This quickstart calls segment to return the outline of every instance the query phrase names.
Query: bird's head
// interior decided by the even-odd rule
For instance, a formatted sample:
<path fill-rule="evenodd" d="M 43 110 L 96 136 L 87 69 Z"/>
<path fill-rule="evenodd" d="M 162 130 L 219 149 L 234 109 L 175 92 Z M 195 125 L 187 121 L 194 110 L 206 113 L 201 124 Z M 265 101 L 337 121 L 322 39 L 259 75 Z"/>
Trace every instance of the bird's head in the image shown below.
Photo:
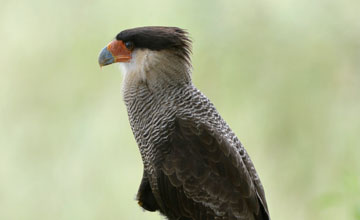
<path fill-rule="evenodd" d="M 103 66 L 119 62 L 126 77 L 138 80 L 155 80 L 159 81 L 159 78 L 167 78 L 167 81 L 172 80 L 186 79 L 190 80 L 191 66 L 190 54 L 191 52 L 191 42 L 185 30 L 175 27 L 167 27 L 152 26 L 148 27 L 142 27 L 125 30 L 116 35 L 116 38 L 107 45 L 100 53 L 98 61 L 100 66 Z"/>

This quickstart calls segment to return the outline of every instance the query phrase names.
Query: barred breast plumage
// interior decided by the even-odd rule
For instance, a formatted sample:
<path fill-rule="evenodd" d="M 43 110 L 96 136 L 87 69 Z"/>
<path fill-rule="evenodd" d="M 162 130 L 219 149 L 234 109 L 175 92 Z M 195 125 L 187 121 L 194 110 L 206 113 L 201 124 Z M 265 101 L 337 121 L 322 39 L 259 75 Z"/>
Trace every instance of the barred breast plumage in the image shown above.
<path fill-rule="evenodd" d="M 260 214 L 260 207 L 265 199 L 261 183 L 253 166 L 244 148 L 238 139 L 218 113 L 212 103 L 197 89 L 191 83 L 175 85 L 153 94 L 145 84 L 127 91 L 124 98 L 128 111 L 129 120 L 143 159 L 145 171 L 148 176 L 153 176 L 154 182 L 158 183 L 159 175 L 170 175 L 169 182 L 175 187 L 186 187 L 191 190 L 184 192 L 185 196 L 192 198 L 195 206 L 207 206 L 212 207 L 212 211 L 223 217 L 218 219 L 250 219 L 250 215 L 243 218 L 237 218 L 236 215 L 230 217 L 223 209 L 229 209 L 233 212 L 238 210 L 238 217 L 242 215 L 240 210 L 253 208 Z M 197 153 L 201 153 L 201 149 L 187 149 L 181 145 L 177 150 L 171 142 L 175 141 L 174 134 L 180 130 L 178 123 L 187 128 L 185 132 L 194 135 L 201 136 L 205 131 L 224 149 L 213 149 L 219 158 L 212 163 L 201 166 L 197 164 L 181 164 L 180 157 L 191 158 L 195 161 L 199 160 Z M 230 183 L 223 179 L 221 183 L 229 185 L 221 190 L 216 188 L 221 175 L 230 175 L 222 172 L 224 168 L 218 168 L 211 170 L 210 166 L 217 167 L 216 163 L 222 159 L 228 159 L 234 167 L 240 168 L 245 178 L 232 177 L 234 182 Z M 200 177 L 199 184 L 207 183 L 215 186 L 208 192 L 191 192 L 197 186 L 185 185 L 192 181 L 191 177 Z M 237 204 L 240 197 L 244 200 L 244 205 L 237 207 L 230 202 L 226 203 L 217 202 L 227 200 Z M 157 183 L 152 187 L 157 195 L 162 193 Z M 203 200 L 208 196 L 212 195 L 217 196 L 215 200 Z M 239 187 L 237 191 L 230 185 L 237 183 Z M 246 201 L 252 202 L 251 206 L 245 207 Z M 188 174 L 178 175 L 185 170 L 189 170 Z M 163 173 L 155 172 L 160 169 Z M 237 173 L 232 175 L 240 177 Z M 179 163 L 178 167 L 173 163 Z M 209 158 L 215 156 L 210 154 Z M 224 156 L 219 156 L 222 152 Z M 191 151 L 200 151 L 195 153 Z M 216 172 L 216 174 L 209 173 Z"/>

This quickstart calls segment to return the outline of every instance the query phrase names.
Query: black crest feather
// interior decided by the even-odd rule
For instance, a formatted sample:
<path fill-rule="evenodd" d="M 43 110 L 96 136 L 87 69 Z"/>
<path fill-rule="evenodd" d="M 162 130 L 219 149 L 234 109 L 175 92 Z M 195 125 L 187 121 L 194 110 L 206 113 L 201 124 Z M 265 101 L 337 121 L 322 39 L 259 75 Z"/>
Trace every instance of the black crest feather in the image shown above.
<path fill-rule="evenodd" d="M 191 53 L 191 41 L 188 36 L 188 32 L 186 30 L 176 27 L 147 26 L 149 27 L 141 27 L 130 29 L 125 30 L 117 34 L 116 39 L 121 40 L 125 42 L 130 41 L 134 43 L 135 48 L 145 48 L 157 51 L 167 49 L 176 50 L 180 54 L 188 61 Z"/>

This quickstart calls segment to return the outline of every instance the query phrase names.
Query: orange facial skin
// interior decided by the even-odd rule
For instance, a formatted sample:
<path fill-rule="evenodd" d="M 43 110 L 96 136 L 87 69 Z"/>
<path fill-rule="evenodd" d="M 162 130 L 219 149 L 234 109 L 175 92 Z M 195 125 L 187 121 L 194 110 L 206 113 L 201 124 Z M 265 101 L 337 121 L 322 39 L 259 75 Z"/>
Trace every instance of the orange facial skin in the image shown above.
<path fill-rule="evenodd" d="M 107 48 L 114 58 L 114 62 L 128 62 L 131 58 L 131 53 L 132 51 L 127 48 L 123 42 L 124 41 L 118 40 L 114 40 L 108 44 Z"/>

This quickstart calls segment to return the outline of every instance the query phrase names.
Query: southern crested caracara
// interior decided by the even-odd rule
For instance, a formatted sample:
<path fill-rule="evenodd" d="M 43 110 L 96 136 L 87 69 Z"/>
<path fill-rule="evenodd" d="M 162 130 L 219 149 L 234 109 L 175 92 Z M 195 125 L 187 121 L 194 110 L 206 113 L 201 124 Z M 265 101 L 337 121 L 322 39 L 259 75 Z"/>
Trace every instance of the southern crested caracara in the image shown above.
<path fill-rule="evenodd" d="M 192 68 L 190 56 L 191 50 L 191 41 L 184 30 L 174 27 L 142 27 L 122 31 L 100 52 L 99 61 L 100 66 L 108 65 L 119 61 L 124 72 L 123 87 L 123 98 L 127 108 L 129 120 L 142 157 L 144 167 L 143 176 L 137 195 L 137 199 L 140 206 L 149 211 L 158 211 L 171 220 L 266 220 L 270 219 L 264 192 L 261 182 L 250 158 L 240 141 L 219 114 L 212 103 L 192 84 L 191 76 Z"/>

